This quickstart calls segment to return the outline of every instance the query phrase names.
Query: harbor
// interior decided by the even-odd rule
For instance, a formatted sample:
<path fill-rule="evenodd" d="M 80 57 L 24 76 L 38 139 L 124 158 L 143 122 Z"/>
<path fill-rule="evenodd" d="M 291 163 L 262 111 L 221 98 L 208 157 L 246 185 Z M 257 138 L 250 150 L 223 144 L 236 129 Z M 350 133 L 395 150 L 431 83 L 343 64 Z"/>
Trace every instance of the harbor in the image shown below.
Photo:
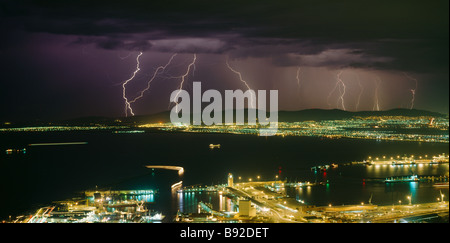
<path fill-rule="evenodd" d="M 449 155 L 444 153 L 442 154 L 430 157 L 427 155 L 417 157 L 413 155 L 409 156 L 400 156 L 392 157 L 392 156 L 388 158 L 387 156 L 377 157 L 374 158 L 370 155 L 367 160 L 365 160 L 358 162 L 351 162 L 351 164 L 362 164 L 370 166 L 371 165 L 390 165 L 394 166 L 415 165 L 423 165 L 436 164 L 449 163 Z"/>
<path fill-rule="evenodd" d="M 223 208 L 214 208 L 211 203 L 200 201 L 197 206 L 198 211 L 189 214 L 178 212 L 175 222 L 232 222 L 271 223 L 275 222 L 300 223 L 369 223 L 422 222 L 432 219 L 438 219 L 448 217 L 448 201 L 444 200 L 444 194 L 440 193 L 440 201 L 433 203 L 411 203 L 411 196 L 406 204 L 399 203 L 394 205 L 378 205 L 372 204 L 372 196 L 369 201 L 358 204 L 342 205 L 310 205 L 301 200 L 290 197 L 286 189 L 290 187 L 296 190 L 322 185 L 318 183 L 302 182 L 288 183 L 284 181 L 267 181 L 234 183 L 231 176 L 228 184 L 214 187 L 191 187 L 178 190 L 178 194 L 187 193 L 191 194 L 206 192 L 219 194 L 220 201 L 226 201 L 226 204 L 235 206 Z"/>
<path fill-rule="evenodd" d="M 83 197 L 60 201 L 55 201 L 50 205 L 37 209 L 35 213 L 28 215 L 24 215 L 18 216 L 15 220 L 11 220 L 11 223 L 160 223 L 166 217 L 159 212 L 148 209 L 148 206 L 154 202 L 154 197 L 157 192 L 152 190 L 94 190 L 92 191 L 85 191 Z"/>

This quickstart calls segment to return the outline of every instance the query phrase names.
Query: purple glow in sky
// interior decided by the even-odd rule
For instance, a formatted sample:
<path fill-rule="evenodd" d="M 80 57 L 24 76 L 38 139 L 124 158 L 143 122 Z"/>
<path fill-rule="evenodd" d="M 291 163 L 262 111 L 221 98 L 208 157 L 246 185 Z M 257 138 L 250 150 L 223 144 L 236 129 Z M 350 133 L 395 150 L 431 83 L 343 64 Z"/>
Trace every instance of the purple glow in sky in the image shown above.
<path fill-rule="evenodd" d="M 197 53 L 195 70 L 186 76 L 184 89 L 190 91 L 193 81 L 201 81 L 203 90 L 248 89 L 226 65 L 227 57 L 231 66 L 239 72 L 253 90 L 279 90 L 279 110 L 322 109 L 345 109 L 349 111 L 402 108 L 412 108 L 448 113 L 448 1 L 435 1 L 431 3 L 420 1 L 370 1 L 363 3 L 359 1 L 284 1 L 280 4 L 269 1 L 174 1 L 165 2 L 129 1 L 125 5 L 120 1 L 70 1 L 62 3 L 43 1 L 5 1 L 1 3 L 3 37 L 0 42 L 2 76 L 1 101 L 4 107 L 0 116 L 1 120 L 62 119 L 86 116 L 125 116 L 122 85 L 136 69 L 136 57 L 141 51 L 140 70 L 127 86 L 127 93 L 130 98 L 138 96 L 140 91 L 145 88 L 159 66 L 165 65 L 174 53 L 178 53 L 164 71 L 156 76 L 142 98 L 133 103 L 133 112 L 138 115 L 150 114 L 167 110 L 170 93 L 179 87 L 180 78 L 192 60 L 192 54 Z M 338 76 L 345 86 L 337 85 Z M 405 77 L 405 73 L 418 81 Z M 413 100 L 411 90 L 415 90 Z"/>

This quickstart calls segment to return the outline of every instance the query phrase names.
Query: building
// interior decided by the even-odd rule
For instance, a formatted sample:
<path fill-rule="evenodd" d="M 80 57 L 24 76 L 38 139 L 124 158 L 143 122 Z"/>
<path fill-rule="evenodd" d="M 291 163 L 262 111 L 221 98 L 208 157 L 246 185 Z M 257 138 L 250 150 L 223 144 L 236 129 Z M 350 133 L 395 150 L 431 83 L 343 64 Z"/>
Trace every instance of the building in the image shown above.
<path fill-rule="evenodd" d="M 252 204 L 250 200 L 239 200 L 239 216 L 244 217 L 252 217 L 256 216 L 256 208 Z"/>
<path fill-rule="evenodd" d="M 233 187 L 233 176 L 230 172 L 228 175 L 228 187 Z"/>

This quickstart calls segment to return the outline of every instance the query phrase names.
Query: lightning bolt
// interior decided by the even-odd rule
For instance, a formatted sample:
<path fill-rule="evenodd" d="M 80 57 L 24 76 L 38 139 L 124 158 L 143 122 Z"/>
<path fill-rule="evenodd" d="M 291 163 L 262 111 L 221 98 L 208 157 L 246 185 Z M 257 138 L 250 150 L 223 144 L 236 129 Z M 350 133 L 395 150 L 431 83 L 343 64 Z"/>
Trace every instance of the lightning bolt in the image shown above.
<path fill-rule="evenodd" d="M 298 86 L 298 88 L 299 90 L 301 86 L 300 79 L 300 72 L 301 68 L 299 66 L 296 73 L 296 78 Z"/>
<path fill-rule="evenodd" d="M 134 114 L 133 111 L 131 107 L 131 104 L 142 98 L 144 95 L 144 93 L 150 89 L 150 85 L 153 81 L 157 75 L 157 74 L 161 72 L 159 71 L 164 72 L 167 67 L 168 66 L 169 66 L 174 58 L 177 54 L 178 53 L 176 53 L 172 55 L 168 61 L 164 66 L 160 66 L 156 69 L 151 78 L 147 83 L 147 85 L 144 89 L 139 92 L 140 93 L 137 97 L 132 100 L 127 103 L 129 103 L 128 106 L 130 110 L 131 114 L 135 115 Z"/>
<path fill-rule="evenodd" d="M 296 77 L 298 89 L 298 95 L 299 93 L 298 98 L 300 102 L 301 100 L 301 90 L 300 75 L 301 67 L 298 67 L 296 74 Z"/>
<path fill-rule="evenodd" d="M 343 85 L 342 86 L 343 90 L 340 97 L 338 98 L 341 100 L 341 104 L 344 111 L 346 110 L 344 103 L 344 97 L 346 89 L 345 83 L 342 81 L 341 76 L 341 75 L 343 71 L 340 71 L 337 75 L 338 82 Z"/>
<path fill-rule="evenodd" d="M 238 75 L 241 82 L 246 86 L 248 90 L 251 90 L 250 86 L 248 84 L 242 77 L 241 73 L 235 70 L 229 65 L 228 58 L 226 59 L 226 63 L 229 69 L 233 72 Z M 253 95 L 254 94 L 250 93 L 251 95 L 251 107 L 252 109 L 255 108 Z"/>
<path fill-rule="evenodd" d="M 339 91 L 340 95 L 337 102 L 338 102 L 337 108 L 338 106 L 339 108 L 339 100 L 340 102 L 343 110 L 346 110 L 344 103 L 344 99 L 345 91 L 346 87 L 344 82 L 342 81 L 341 76 L 341 75 L 343 71 L 339 71 L 337 75 L 337 79 L 336 84 L 333 89 L 329 94 L 327 98 L 327 102 L 330 108 L 331 106 L 329 100 L 331 96 L 338 87 L 339 87 Z"/>
<path fill-rule="evenodd" d="M 195 76 L 196 68 L 195 61 L 192 67 L 193 67 L 192 73 L 192 76 Z"/>
<path fill-rule="evenodd" d="M 417 79 L 414 78 L 410 76 L 404 72 L 403 71 L 404 76 L 408 78 L 410 80 L 416 81 L 415 82 L 415 87 L 414 89 L 410 89 L 410 91 L 412 95 L 411 102 L 410 101 L 411 106 L 410 104 L 410 109 L 413 109 L 415 101 L 415 97 L 416 91 L 418 87 L 418 83 Z"/>
<path fill-rule="evenodd" d="M 195 70 L 195 66 L 196 58 L 197 58 L 196 54 L 194 54 L 193 59 L 193 61 L 189 64 L 187 68 L 186 73 L 180 76 L 181 80 L 178 91 L 176 94 L 176 95 L 172 101 L 178 105 L 177 101 L 178 97 L 182 90 L 183 85 L 185 81 L 186 76 L 190 73 L 191 68 L 194 67 Z M 177 105 L 176 107 L 176 112 L 178 112 L 178 106 Z"/>
<path fill-rule="evenodd" d="M 376 82 L 375 95 L 375 100 L 374 104 L 373 109 L 374 110 L 380 111 L 380 107 L 379 103 L 378 92 L 381 81 L 382 80 L 377 77 L 375 81 Z"/>
<path fill-rule="evenodd" d="M 134 78 L 136 75 L 140 70 L 140 65 L 139 58 L 142 56 L 143 52 L 140 52 L 137 57 L 136 60 L 137 65 L 135 70 L 130 78 L 122 83 L 123 93 L 123 98 L 125 102 L 125 116 L 128 116 L 128 109 L 130 109 L 130 113 L 134 116 L 134 114 L 132 110 L 129 102 L 127 97 L 126 96 L 126 87 L 127 83 L 134 79 Z"/>

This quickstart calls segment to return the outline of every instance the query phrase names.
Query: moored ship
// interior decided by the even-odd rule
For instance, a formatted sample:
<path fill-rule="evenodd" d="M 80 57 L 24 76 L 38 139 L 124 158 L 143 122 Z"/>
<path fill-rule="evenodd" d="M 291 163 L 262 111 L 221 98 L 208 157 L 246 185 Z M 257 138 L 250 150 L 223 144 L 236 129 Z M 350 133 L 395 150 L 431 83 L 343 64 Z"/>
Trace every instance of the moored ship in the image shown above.
<path fill-rule="evenodd" d="M 442 183 L 436 183 L 432 186 L 434 187 L 445 188 L 449 188 L 449 182 L 444 182 Z"/>
<path fill-rule="evenodd" d="M 417 175 L 410 175 L 412 176 L 404 177 L 394 177 L 386 178 L 385 181 L 386 183 L 390 183 L 407 182 L 418 182 L 420 181 Z"/>

